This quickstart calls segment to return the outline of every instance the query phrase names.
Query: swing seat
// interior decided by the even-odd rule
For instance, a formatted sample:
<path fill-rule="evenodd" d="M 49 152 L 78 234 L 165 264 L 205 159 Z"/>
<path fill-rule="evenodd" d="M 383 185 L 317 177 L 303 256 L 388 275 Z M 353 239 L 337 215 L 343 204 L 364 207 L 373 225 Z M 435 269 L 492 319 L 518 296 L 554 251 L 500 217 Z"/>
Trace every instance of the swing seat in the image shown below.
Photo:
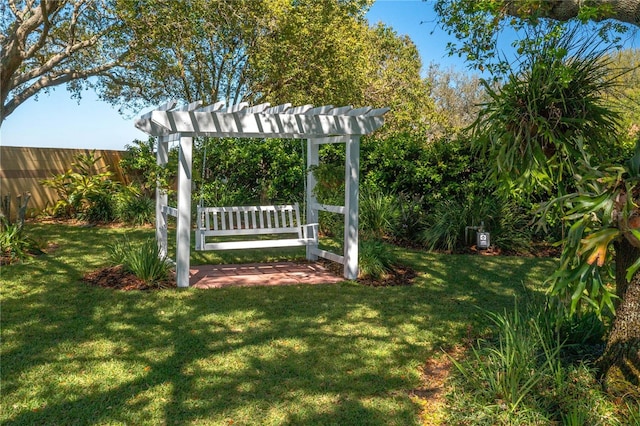
<path fill-rule="evenodd" d="M 224 250 L 303 246 L 318 246 L 318 224 L 300 224 L 299 206 L 296 204 L 290 205 L 216 207 L 197 207 L 196 250 Z M 273 239 L 261 239 L 213 242 L 207 241 L 208 237 L 260 236 L 262 235 L 273 235 Z"/>

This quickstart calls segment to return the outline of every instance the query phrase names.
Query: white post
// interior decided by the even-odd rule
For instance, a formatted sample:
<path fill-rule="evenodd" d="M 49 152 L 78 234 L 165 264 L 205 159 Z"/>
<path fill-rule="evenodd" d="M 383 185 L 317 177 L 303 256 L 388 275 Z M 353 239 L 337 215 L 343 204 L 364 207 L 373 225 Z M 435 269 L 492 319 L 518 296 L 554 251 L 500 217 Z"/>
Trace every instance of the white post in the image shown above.
<path fill-rule="evenodd" d="M 360 143 L 359 136 L 350 136 L 346 143 L 345 174 L 345 204 L 344 265 L 344 277 L 351 280 L 358 278 L 358 231 L 359 223 L 358 219 L 359 183 L 359 159 Z"/>
<path fill-rule="evenodd" d="M 166 191 L 162 190 L 159 185 L 160 182 L 157 182 L 156 191 L 156 237 L 160 252 L 160 257 L 166 257 L 168 253 L 168 230 L 167 215 L 162 212 L 162 206 L 167 205 L 168 201 L 168 197 Z M 165 141 L 167 137 L 161 136 L 157 138 L 157 147 L 156 156 L 157 164 L 164 167 L 168 162 L 168 142 Z"/>
<path fill-rule="evenodd" d="M 306 190 L 306 223 L 319 223 L 319 217 L 318 210 L 313 207 L 317 202 L 314 192 L 316 181 L 315 177 L 310 170 L 311 167 L 319 165 L 319 144 L 313 139 L 307 139 L 307 160 L 306 177 L 307 181 Z M 315 246 L 306 246 L 306 256 L 307 260 L 313 261 L 317 260 L 317 256 L 311 252 L 313 248 L 317 249 L 317 243 Z"/>
<path fill-rule="evenodd" d="M 176 279 L 178 287 L 189 287 L 190 251 L 191 213 L 192 171 L 192 152 L 193 138 L 189 137 L 180 137 L 180 146 L 178 172 L 178 197 L 177 208 L 178 212 L 177 223 L 176 250 Z"/>

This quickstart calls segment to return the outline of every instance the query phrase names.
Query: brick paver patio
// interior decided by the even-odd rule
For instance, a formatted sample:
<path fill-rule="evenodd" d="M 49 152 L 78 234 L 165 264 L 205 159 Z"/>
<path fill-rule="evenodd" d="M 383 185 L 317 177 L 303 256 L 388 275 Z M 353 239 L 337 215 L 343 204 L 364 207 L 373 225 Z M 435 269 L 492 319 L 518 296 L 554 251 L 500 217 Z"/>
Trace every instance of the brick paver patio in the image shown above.
<path fill-rule="evenodd" d="M 280 262 L 276 263 L 261 263 L 226 265 L 202 265 L 192 266 L 190 270 L 190 286 L 197 288 L 219 288 L 231 286 L 265 286 L 311 284 L 331 284 L 344 281 L 344 278 L 333 273 L 318 263 L 305 263 Z"/>

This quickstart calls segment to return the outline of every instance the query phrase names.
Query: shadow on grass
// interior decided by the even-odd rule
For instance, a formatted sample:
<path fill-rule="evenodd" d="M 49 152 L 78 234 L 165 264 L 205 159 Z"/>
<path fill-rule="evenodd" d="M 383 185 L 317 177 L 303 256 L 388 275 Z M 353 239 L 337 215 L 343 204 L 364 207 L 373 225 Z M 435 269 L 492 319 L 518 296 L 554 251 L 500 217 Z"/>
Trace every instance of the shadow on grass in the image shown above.
<path fill-rule="evenodd" d="M 420 365 L 442 347 L 460 343 L 470 327 L 484 328 L 477 306 L 493 310 L 511 307 L 515 295 L 523 295 L 522 281 L 543 280 L 550 263 L 524 259 L 441 256 L 415 252 L 402 253 L 404 258 L 421 274 L 414 287 L 370 288 L 348 283 L 331 286 L 298 286 L 124 293 L 89 287 L 79 281 L 83 273 L 104 263 L 106 245 L 124 231 L 96 229 L 90 231 L 58 226 L 41 230 L 48 240 L 59 238 L 65 242 L 57 252 L 24 265 L 14 265 L 2 273 L 2 341 L 3 424 L 78 424 L 115 423 L 138 424 L 337 424 L 406 425 L 419 423 L 417 406 L 406 392 L 418 385 Z M 147 230 L 129 238 L 147 236 Z"/>

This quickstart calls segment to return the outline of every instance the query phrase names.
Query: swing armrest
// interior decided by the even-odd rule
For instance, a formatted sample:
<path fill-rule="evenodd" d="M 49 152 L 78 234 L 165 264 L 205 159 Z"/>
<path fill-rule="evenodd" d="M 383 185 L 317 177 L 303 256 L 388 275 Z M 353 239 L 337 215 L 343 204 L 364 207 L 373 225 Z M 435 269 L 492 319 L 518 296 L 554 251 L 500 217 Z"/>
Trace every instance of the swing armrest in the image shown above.
<path fill-rule="evenodd" d="M 301 226 L 303 233 L 303 238 L 307 240 L 312 240 L 316 242 L 317 244 L 318 238 L 318 230 L 319 224 L 317 223 L 312 223 L 310 224 L 305 224 Z"/>

